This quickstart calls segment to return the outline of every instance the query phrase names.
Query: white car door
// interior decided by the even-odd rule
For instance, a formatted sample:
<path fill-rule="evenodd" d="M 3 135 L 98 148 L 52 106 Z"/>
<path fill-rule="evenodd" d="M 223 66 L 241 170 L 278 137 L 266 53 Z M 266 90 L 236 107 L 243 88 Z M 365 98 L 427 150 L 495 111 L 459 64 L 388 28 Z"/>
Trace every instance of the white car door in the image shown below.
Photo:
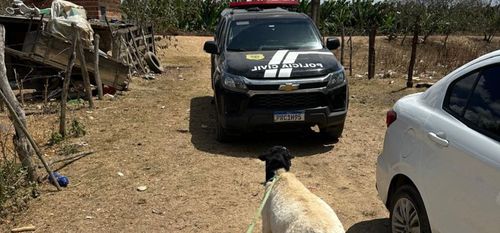
<path fill-rule="evenodd" d="M 425 183 L 424 192 L 426 197 L 425 204 L 433 230 L 443 233 L 500 233 L 500 64 L 495 64 L 472 72 L 457 79 L 449 86 L 441 108 L 436 108 L 430 115 L 424 127 L 427 134 L 427 143 L 423 145 L 424 154 L 419 168 L 422 179 Z"/>

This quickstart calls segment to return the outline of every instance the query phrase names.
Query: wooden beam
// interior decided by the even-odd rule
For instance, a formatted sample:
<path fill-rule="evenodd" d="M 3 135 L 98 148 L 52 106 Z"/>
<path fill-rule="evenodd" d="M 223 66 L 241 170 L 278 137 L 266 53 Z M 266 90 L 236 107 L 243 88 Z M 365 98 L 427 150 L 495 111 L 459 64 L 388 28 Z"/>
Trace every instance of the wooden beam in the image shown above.
<path fill-rule="evenodd" d="M 66 69 L 65 76 L 63 83 L 63 88 L 61 96 L 60 117 L 60 123 L 59 132 L 62 137 L 66 137 L 66 115 L 67 101 L 70 82 L 73 68 L 75 64 L 76 54 L 77 39 L 78 39 L 76 32 L 73 36 L 72 44 L 70 54 L 70 59 L 68 60 L 68 64 Z M 73 26 L 73 30 L 77 30 L 74 24 Z"/>
<path fill-rule="evenodd" d="M 94 60 L 94 67 L 95 65 L 94 72 L 94 76 L 96 83 L 98 91 L 98 99 L 101 100 L 103 99 L 103 85 L 100 77 L 99 60 L 99 48 L 100 36 L 97 34 L 95 34 L 94 39 L 94 51 L 95 55 Z"/>
<path fill-rule="evenodd" d="M 84 85 L 89 104 L 89 108 L 92 109 L 94 108 L 94 104 L 93 99 L 91 87 L 89 73 L 88 74 L 87 63 L 84 54 L 84 50 L 82 40 L 81 42 L 80 33 L 77 29 L 76 34 L 78 38 L 77 45 L 77 55 L 80 62 L 80 66 L 84 83 Z"/>

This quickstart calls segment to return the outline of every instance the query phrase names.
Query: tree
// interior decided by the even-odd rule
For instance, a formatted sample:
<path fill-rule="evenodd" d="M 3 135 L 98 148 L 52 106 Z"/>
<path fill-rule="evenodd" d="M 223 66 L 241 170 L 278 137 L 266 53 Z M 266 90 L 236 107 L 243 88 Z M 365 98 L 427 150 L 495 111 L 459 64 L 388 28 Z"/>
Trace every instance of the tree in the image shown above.
<path fill-rule="evenodd" d="M 413 76 L 414 68 L 416 60 L 417 52 L 417 48 L 419 41 L 419 36 L 422 30 L 423 17 L 427 17 L 426 14 L 426 10 L 425 5 L 418 1 L 408 1 L 403 4 L 399 5 L 401 13 L 404 17 L 402 21 L 409 28 L 412 33 L 413 37 L 412 42 L 411 53 L 408 70 L 407 83 L 407 88 L 413 87 Z"/>
<path fill-rule="evenodd" d="M 227 7 L 229 0 L 201 0 L 197 1 L 181 0 L 124 0 L 122 4 L 122 8 L 127 20 L 135 21 L 141 24 L 154 24 L 160 31 L 172 31 L 177 30 L 202 32 L 213 31 L 221 12 Z"/>
<path fill-rule="evenodd" d="M 355 24 L 368 33 L 369 40 L 368 57 L 368 78 L 370 79 L 374 78 L 375 74 L 376 54 L 375 49 L 375 45 L 377 32 L 379 28 L 383 23 L 390 5 L 392 4 L 388 2 L 376 2 L 376 3 L 372 0 L 353 0 L 352 7 L 353 17 L 355 21 Z"/>
<path fill-rule="evenodd" d="M 482 26 L 483 30 L 482 32 L 484 36 L 483 40 L 489 43 L 490 43 L 495 35 L 499 30 L 500 24 L 500 5 L 495 6 L 490 4 L 482 7 L 482 14 L 483 16 L 479 18 L 479 21 Z"/>

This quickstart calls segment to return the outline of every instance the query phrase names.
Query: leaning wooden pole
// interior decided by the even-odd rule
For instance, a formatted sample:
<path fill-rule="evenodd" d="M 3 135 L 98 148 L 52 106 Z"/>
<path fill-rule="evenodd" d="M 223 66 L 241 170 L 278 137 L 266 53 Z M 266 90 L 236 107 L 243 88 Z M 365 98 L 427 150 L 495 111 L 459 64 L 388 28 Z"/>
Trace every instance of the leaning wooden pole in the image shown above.
<path fill-rule="evenodd" d="M 70 54 L 70 58 L 68 62 L 68 64 L 66 68 L 65 77 L 63 83 L 63 87 L 61 96 L 60 113 L 60 121 L 59 132 L 62 137 L 66 137 L 66 114 L 68 94 L 72 73 L 76 57 L 76 46 L 78 37 L 74 33 L 73 37 Z M 76 30 L 75 25 L 72 25 L 74 29 L 75 30 Z"/>
<path fill-rule="evenodd" d="M 98 99 L 101 100 L 103 99 L 103 86 L 102 81 L 100 77 L 99 60 L 99 50 L 100 36 L 97 34 L 95 34 L 94 39 L 94 51 L 95 55 L 94 60 L 94 78 L 96 82 L 98 93 Z"/>
<path fill-rule="evenodd" d="M 6 105 L 14 120 L 17 125 L 28 139 L 38 158 L 39 158 L 47 172 L 50 178 L 60 192 L 61 189 L 51 169 L 48 165 L 44 158 L 42 153 L 38 146 L 32 137 L 29 133 L 25 126 L 15 111 L 12 105 L 8 102 L 6 97 L 3 92 L 4 91 L 0 91 L 0 96 L 6 103 Z"/>
<path fill-rule="evenodd" d="M 17 115 L 21 117 L 21 121 L 25 126 L 25 114 L 19 102 L 15 96 L 8 81 L 6 73 L 5 61 L 4 57 L 5 35 L 5 31 L 4 27 L 0 23 L 0 91 L 5 94 L 5 98 L 0 99 L 2 106 L 9 104 L 13 105 L 12 109 L 14 109 Z M 29 144 L 28 140 L 25 135 L 20 128 L 18 124 L 13 120 L 16 133 L 13 142 L 18 156 L 21 162 L 23 167 L 27 170 L 27 178 L 31 181 L 35 181 L 37 177 L 35 167 L 32 160 L 33 151 Z"/>
<path fill-rule="evenodd" d="M 94 108 L 94 105 L 92 93 L 90 82 L 90 79 L 89 75 L 86 61 L 84 51 L 83 45 L 82 41 L 80 37 L 80 30 L 76 30 L 77 40 L 77 55 L 80 62 L 80 66 L 84 83 L 84 85 L 89 104 L 89 108 L 92 109 Z"/>

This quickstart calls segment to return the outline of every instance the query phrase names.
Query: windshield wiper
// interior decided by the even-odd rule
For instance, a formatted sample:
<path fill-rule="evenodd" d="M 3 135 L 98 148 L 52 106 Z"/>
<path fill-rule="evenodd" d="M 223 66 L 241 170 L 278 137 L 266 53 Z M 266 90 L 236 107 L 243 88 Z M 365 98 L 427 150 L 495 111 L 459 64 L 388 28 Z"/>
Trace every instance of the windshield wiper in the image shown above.
<path fill-rule="evenodd" d="M 240 48 L 229 48 L 226 50 L 230 51 L 239 52 L 250 51 L 248 49 Z"/>

